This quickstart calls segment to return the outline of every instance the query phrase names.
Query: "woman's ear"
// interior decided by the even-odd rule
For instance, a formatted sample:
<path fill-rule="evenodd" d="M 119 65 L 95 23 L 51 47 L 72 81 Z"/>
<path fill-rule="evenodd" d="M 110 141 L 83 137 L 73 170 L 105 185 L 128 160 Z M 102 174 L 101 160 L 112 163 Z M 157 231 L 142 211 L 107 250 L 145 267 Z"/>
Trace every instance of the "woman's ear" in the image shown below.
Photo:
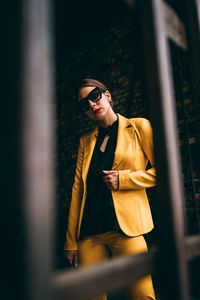
<path fill-rule="evenodd" d="M 112 101 L 112 100 L 111 94 L 108 90 L 104 92 L 105 95 L 108 99 L 109 103 L 113 102 Z"/>

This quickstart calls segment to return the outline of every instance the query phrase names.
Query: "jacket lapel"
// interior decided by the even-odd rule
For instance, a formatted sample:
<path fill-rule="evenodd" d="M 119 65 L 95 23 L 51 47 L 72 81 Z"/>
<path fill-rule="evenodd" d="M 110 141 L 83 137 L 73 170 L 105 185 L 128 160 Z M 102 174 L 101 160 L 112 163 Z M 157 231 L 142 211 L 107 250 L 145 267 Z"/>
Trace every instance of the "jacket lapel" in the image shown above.
<path fill-rule="evenodd" d="M 134 128 L 130 121 L 126 118 L 122 116 L 119 113 L 118 115 L 117 113 L 119 122 L 118 126 L 118 130 L 117 141 L 114 159 L 113 166 L 112 170 L 113 169 L 116 169 L 120 163 L 129 147 L 133 138 L 134 130 Z"/>
<path fill-rule="evenodd" d="M 93 152 L 96 142 L 98 134 L 98 127 L 95 127 L 93 131 L 86 135 L 84 139 L 84 154 L 83 169 L 82 173 L 83 181 L 86 182 L 86 179 L 88 171 L 92 156 Z"/>
<path fill-rule="evenodd" d="M 117 114 L 119 123 L 118 124 L 118 128 L 117 141 L 114 159 L 113 165 L 112 169 L 116 169 L 120 163 L 128 148 L 132 140 L 134 132 L 134 128 L 130 121 L 126 118 L 122 116 L 119 114 Z M 91 133 L 87 134 L 84 138 L 84 158 L 82 175 L 83 177 L 83 181 L 86 182 L 86 179 L 90 164 L 93 152 L 98 134 L 98 126 L 94 128 L 94 129 Z"/>

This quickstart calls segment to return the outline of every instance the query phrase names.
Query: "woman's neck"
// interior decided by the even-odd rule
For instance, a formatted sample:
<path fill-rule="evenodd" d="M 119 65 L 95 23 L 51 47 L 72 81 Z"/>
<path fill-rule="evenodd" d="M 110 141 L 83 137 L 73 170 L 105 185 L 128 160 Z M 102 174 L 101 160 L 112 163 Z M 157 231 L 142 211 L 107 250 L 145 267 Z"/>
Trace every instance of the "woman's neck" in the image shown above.
<path fill-rule="evenodd" d="M 105 128 L 112 125 L 117 119 L 117 116 L 112 109 L 108 112 L 110 113 L 106 115 L 104 119 L 98 122 L 100 126 Z"/>

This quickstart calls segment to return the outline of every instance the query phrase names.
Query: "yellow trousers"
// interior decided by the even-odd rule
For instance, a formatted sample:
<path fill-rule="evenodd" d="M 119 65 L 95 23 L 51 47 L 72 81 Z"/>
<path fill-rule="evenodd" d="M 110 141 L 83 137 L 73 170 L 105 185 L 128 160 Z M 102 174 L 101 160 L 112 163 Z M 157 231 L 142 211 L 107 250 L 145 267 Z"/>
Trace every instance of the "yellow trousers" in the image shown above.
<path fill-rule="evenodd" d="M 79 267 L 93 265 L 108 259 L 108 249 L 112 257 L 127 255 L 136 254 L 147 252 L 147 246 L 145 240 L 143 236 L 131 237 L 126 236 L 122 234 L 114 232 L 106 232 L 106 233 L 90 236 L 85 238 L 79 242 Z M 129 300 L 155 300 L 155 296 L 151 276 L 146 276 L 138 281 L 127 289 L 127 296 Z M 106 293 L 97 297 L 92 300 L 106 300 L 107 298 Z"/>

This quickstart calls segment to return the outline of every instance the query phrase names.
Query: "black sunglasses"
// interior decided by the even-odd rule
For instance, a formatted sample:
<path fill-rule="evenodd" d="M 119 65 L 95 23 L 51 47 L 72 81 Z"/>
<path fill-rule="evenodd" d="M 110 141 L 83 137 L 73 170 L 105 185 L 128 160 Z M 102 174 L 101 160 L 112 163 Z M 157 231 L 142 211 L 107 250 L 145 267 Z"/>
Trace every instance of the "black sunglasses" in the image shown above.
<path fill-rule="evenodd" d="M 84 111 L 84 112 L 89 110 L 90 107 L 89 100 L 93 102 L 97 102 L 101 99 L 103 91 L 104 92 L 105 92 L 104 90 L 98 87 L 95 88 L 85 97 L 79 100 L 78 103 L 79 108 Z"/>

